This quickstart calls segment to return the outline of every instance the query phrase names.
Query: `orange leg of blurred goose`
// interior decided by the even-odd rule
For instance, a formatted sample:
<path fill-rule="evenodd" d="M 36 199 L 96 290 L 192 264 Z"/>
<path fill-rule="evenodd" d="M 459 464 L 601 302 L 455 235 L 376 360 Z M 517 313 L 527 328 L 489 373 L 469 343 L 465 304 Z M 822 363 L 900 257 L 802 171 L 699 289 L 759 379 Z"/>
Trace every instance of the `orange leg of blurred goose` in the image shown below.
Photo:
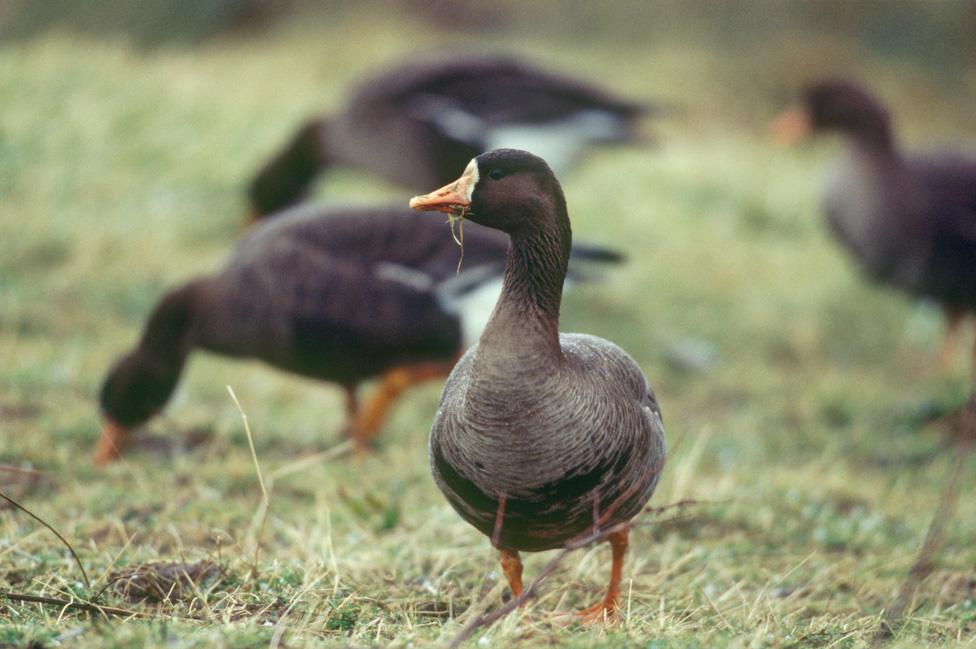
<path fill-rule="evenodd" d="M 97 466 L 102 467 L 119 458 L 126 444 L 129 433 L 128 429 L 110 420 L 106 420 L 99 440 L 96 449 L 94 461 Z"/>
<path fill-rule="evenodd" d="M 619 607 L 620 597 L 620 587 L 624 559 L 628 546 L 628 529 L 611 534 L 607 537 L 612 549 L 612 563 L 610 583 L 606 595 L 602 601 L 588 608 L 576 612 L 576 614 L 582 623 L 589 624 L 613 619 Z"/>
<path fill-rule="evenodd" d="M 454 365 L 456 359 L 449 362 L 429 363 L 398 367 L 387 371 L 381 378 L 377 391 L 367 402 L 364 408 L 357 414 L 350 427 L 350 434 L 360 452 L 368 451 L 372 442 L 379 432 L 394 401 L 408 388 L 427 381 L 447 377 Z"/>
<path fill-rule="evenodd" d="M 518 551 L 512 551 L 500 549 L 500 561 L 503 572 L 509 584 L 511 590 L 515 598 L 522 596 L 523 591 L 522 577 L 523 567 Z"/>

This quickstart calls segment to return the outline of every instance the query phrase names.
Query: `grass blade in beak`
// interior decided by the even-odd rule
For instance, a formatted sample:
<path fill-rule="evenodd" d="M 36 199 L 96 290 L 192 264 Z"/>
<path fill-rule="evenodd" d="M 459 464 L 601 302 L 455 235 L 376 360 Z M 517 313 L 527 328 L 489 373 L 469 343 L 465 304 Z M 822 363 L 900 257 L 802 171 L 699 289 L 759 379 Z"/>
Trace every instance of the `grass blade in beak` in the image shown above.
<path fill-rule="evenodd" d="M 460 274 L 461 267 L 464 255 L 464 240 L 463 229 L 464 217 L 467 211 L 467 207 L 462 207 L 457 210 L 448 213 L 448 221 L 450 225 L 452 237 L 460 249 L 460 255 L 456 270 L 456 274 Z M 458 234 L 455 233 L 455 224 L 458 223 Z"/>

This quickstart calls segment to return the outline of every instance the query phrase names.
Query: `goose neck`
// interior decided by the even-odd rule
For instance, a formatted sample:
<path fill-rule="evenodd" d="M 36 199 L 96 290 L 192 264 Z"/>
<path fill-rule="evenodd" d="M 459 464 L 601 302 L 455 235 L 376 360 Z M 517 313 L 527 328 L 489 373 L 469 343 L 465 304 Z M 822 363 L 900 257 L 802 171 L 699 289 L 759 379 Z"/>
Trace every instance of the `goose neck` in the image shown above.
<path fill-rule="evenodd" d="M 560 363 L 562 356 L 559 340 L 559 315 L 563 284 L 567 271 L 571 242 L 571 232 L 567 218 L 557 218 L 552 226 L 528 233 L 513 233 L 507 256 L 502 293 L 479 343 L 479 348 L 494 357 L 504 355 L 517 360 L 526 367 L 543 366 Z"/>

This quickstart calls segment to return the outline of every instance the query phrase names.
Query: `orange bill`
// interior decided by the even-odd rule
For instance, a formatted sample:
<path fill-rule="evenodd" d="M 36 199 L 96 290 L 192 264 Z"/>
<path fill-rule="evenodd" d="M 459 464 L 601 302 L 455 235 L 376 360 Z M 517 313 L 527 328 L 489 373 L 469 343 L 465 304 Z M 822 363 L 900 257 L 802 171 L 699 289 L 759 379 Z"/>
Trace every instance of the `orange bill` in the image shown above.
<path fill-rule="evenodd" d="M 457 212 L 469 206 L 471 202 L 471 197 L 478 179 L 478 172 L 476 163 L 473 159 L 459 179 L 433 192 L 420 196 L 416 196 L 410 200 L 409 207 L 419 211 L 437 211 L 451 213 Z"/>
<path fill-rule="evenodd" d="M 126 443 L 129 433 L 128 429 L 121 425 L 111 420 L 106 420 L 96 450 L 94 461 L 97 466 L 102 467 L 119 458 Z"/>
<path fill-rule="evenodd" d="M 792 107 L 780 114 L 770 125 L 770 133 L 775 141 L 783 145 L 794 145 L 809 135 L 812 129 L 810 118 L 806 111 L 798 107 Z"/>

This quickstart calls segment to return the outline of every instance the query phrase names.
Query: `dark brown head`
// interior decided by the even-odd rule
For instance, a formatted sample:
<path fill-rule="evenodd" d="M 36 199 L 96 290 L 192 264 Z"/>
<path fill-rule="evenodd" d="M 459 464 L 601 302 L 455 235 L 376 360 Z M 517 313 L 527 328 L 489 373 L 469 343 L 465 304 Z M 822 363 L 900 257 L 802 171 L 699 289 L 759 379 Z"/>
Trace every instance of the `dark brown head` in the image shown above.
<path fill-rule="evenodd" d="M 323 120 L 314 120 L 303 125 L 286 145 L 264 164 L 249 184 L 248 195 L 250 206 L 249 224 L 294 205 L 304 198 L 313 181 L 327 162 L 325 139 L 327 123 Z"/>
<path fill-rule="evenodd" d="M 781 141 L 792 143 L 812 133 L 833 131 L 863 143 L 886 147 L 890 146 L 890 119 L 887 111 L 878 101 L 859 85 L 844 79 L 828 79 L 810 85 L 804 90 L 799 104 L 783 113 L 773 124 L 774 135 Z"/>
<path fill-rule="evenodd" d="M 180 367 L 173 368 L 171 364 L 158 362 L 141 350 L 137 349 L 118 361 L 110 371 L 103 384 L 99 397 L 104 422 L 102 434 L 96 452 L 95 460 L 98 465 L 103 465 L 119 457 L 124 449 L 130 431 L 142 425 L 162 409 L 171 395 L 179 378 Z"/>
<path fill-rule="evenodd" d="M 181 367 L 173 367 L 170 363 L 158 362 L 139 348 L 120 359 L 107 375 L 100 392 L 100 406 L 106 418 L 130 429 L 145 423 L 164 406 L 171 394 L 179 377 Z"/>
<path fill-rule="evenodd" d="M 409 203 L 412 208 L 423 211 L 433 210 L 451 213 L 464 212 L 465 217 L 477 223 L 500 230 L 514 236 L 525 236 L 552 226 L 553 223 L 568 225 L 568 215 L 562 189 L 549 166 L 544 160 L 528 152 L 512 149 L 499 149 L 479 155 L 471 161 L 458 180 L 430 194 L 413 198 Z"/>
<path fill-rule="evenodd" d="M 203 279 L 190 282 L 170 292 L 161 299 L 151 314 L 142 337 L 136 348 L 118 360 L 108 373 L 100 391 L 99 400 L 105 422 L 96 453 L 96 463 L 103 464 L 119 457 L 130 431 L 146 422 L 164 407 L 178 383 L 184 364 L 192 346 L 192 336 L 197 296 L 207 280 Z"/>

